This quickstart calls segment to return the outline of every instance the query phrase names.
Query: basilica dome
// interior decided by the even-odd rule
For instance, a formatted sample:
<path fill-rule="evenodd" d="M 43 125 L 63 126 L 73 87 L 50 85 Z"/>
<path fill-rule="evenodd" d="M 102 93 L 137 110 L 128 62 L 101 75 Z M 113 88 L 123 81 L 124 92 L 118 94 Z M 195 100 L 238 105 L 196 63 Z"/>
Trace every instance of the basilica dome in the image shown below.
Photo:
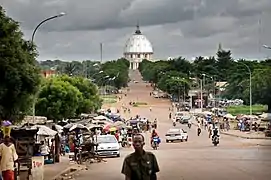
<path fill-rule="evenodd" d="M 152 59 L 153 51 L 153 50 L 152 46 L 150 42 L 141 32 L 139 28 L 139 26 L 137 26 L 137 29 L 133 35 L 126 41 L 124 49 L 124 58 L 125 58 L 130 61 L 130 68 L 133 69 L 137 69 L 139 64 L 143 59 L 150 60 Z"/>

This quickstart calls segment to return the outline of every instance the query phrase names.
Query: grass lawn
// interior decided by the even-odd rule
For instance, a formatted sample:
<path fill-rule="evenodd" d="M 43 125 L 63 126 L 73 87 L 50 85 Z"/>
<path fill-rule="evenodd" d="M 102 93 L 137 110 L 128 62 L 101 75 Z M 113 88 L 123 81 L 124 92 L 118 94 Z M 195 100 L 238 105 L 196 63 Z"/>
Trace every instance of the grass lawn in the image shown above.
<path fill-rule="evenodd" d="M 227 112 L 235 116 L 235 115 L 242 114 L 250 114 L 250 106 L 245 106 L 246 105 L 242 106 L 230 106 L 226 108 Z M 267 106 L 263 105 L 253 105 L 252 108 L 252 113 L 262 113 L 267 110 Z"/>
<path fill-rule="evenodd" d="M 115 95 L 103 95 L 102 97 L 104 105 L 105 104 L 110 104 L 118 102 L 117 101 L 117 96 Z"/>
<path fill-rule="evenodd" d="M 145 105 L 149 105 L 145 102 L 135 102 L 133 105 L 133 107 L 144 106 Z"/>

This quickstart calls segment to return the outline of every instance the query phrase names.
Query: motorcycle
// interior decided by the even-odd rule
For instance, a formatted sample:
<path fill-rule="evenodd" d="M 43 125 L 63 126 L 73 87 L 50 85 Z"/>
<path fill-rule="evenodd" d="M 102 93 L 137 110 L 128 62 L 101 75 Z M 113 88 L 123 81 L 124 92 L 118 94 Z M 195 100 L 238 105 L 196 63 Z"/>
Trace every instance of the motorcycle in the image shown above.
<path fill-rule="evenodd" d="M 127 145 L 127 147 L 131 147 L 132 145 L 132 137 L 128 137 L 127 140 L 128 140 Z"/>
<path fill-rule="evenodd" d="M 127 137 L 123 137 L 121 142 L 121 146 L 124 147 L 128 146 L 128 142 Z"/>
<path fill-rule="evenodd" d="M 217 146 L 219 143 L 219 137 L 220 136 L 216 135 L 212 138 L 212 142 L 214 146 Z"/>
<path fill-rule="evenodd" d="M 152 143 L 152 148 L 155 150 L 157 150 L 159 142 L 159 138 L 158 137 L 154 137 Z"/>
<path fill-rule="evenodd" d="M 197 135 L 200 136 L 201 132 L 201 128 L 198 128 L 197 131 Z"/>
<path fill-rule="evenodd" d="M 77 153 L 75 157 L 75 162 L 77 162 L 77 164 L 82 164 L 82 147 L 77 147 L 75 148 L 77 151 Z"/>

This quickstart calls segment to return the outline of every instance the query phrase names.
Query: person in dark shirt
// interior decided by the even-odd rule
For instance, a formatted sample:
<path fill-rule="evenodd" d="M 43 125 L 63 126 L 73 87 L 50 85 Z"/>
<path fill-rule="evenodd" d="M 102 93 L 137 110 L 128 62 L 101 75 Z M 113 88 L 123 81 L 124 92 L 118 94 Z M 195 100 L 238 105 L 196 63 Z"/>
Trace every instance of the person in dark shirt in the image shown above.
<path fill-rule="evenodd" d="M 154 154 L 150 152 L 146 152 L 143 148 L 145 144 L 144 140 L 144 136 L 141 134 L 135 134 L 133 137 L 133 144 L 135 151 L 129 155 L 124 159 L 123 165 L 121 173 L 125 175 L 125 180 L 157 180 L 157 178 L 156 173 L 160 171 L 159 168 L 156 158 Z"/>

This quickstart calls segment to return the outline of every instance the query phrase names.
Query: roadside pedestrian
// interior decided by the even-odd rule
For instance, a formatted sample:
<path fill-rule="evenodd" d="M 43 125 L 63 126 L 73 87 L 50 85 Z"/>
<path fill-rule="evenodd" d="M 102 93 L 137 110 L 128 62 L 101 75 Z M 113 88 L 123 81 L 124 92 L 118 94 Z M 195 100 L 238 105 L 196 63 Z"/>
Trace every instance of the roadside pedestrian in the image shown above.
<path fill-rule="evenodd" d="M 9 136 L 5 136 L 4 138 L 4 142 L 0 144 L 0 148 L 1 166 L 2 176 L 4 180 L 13 180 L 15 179 L 14 174 L 14 165 L 18 158 L 14 144 L 11 141 Z"/>
<path fill-rule="evenodd" d="M 157 176 L 156 173 L 160 172 L 157 160 L 155 156 L 152 152 L 148 152 L 143 149 L 143 148 L 145 144 L 144 140 L 144 136 L 141 134 L 135 134 L 133 137 L 133 146 L 135 151 L 126 157 L 124 160 L 121 173 L 125 175 L 125 180 L 157 180 Z"/>

